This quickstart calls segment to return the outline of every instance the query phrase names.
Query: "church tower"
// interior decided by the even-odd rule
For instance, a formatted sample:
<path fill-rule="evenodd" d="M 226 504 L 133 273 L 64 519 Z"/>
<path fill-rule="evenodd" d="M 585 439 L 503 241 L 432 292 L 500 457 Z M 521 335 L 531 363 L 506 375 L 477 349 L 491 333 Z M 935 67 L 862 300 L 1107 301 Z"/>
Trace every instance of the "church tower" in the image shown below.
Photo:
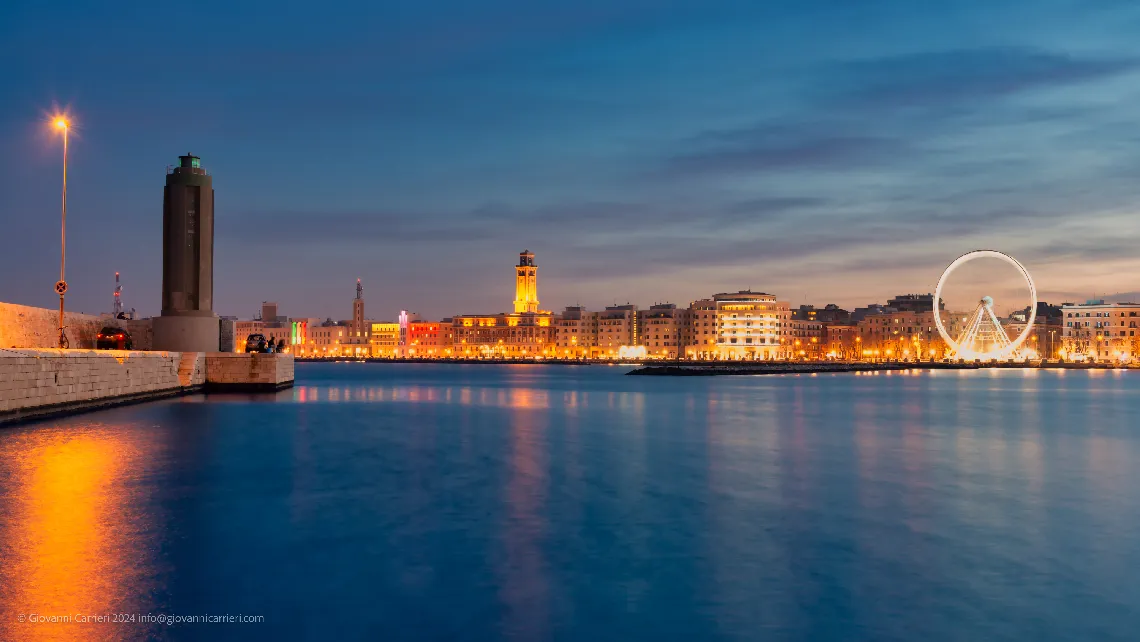
<path fill-rule="evenodd" d="M 356 287 L 356 296 L 353 302 L 353 320 L 352 331 L 357 338 L 365 335 L 364 306 L 362 282 L 358 277 Z"/>
<path fill-rule="evenodd" d="M 516 297 L 514 303 L 514 312 L 519 313 L 534 313 L 538 311 L 539 301 L 537 295 L 537 267 L 534 262 L 534 254 L 525 249 L 519 256 L 519 262 L 516 268 Z"/>

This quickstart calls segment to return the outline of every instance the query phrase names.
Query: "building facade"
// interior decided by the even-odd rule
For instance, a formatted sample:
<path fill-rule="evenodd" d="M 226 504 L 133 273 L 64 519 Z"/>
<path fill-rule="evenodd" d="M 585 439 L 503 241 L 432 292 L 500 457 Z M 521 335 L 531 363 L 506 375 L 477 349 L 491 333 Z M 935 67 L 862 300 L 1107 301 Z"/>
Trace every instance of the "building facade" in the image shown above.
<path fill-rule="evenodd" d="M 865 316 L 857 325 L 858 333 L 856 341 L 859 347 L 858 358 L 869 360 L 940 360 L 951 356 L 951 350 L 942 339 L 935 323 L 933 309 L 928 309 L 922 312 L 900 311 L 888 307 L 875 310 Z M 940 311 L 942 323 L 951 337 L 959 337 L 969 314 Z"/>
<path fill-rule="evenodd" d="M 794 346 L 789 340 L 791 313 L 789 303 L 777 300 L 774 295 L 743 290 L 735 293 L 718 293 L 711 298 L 693 302 L 690 307 L 689 343 L 685 348 L 686 357 L 692 359 L 747 360 L 792 359 Z"/>
<path fill-rule="evenodd" d="M 639 333 L 640 344 L 645 347 L 646 355 L 651 358 L 676 359 L 684 356 L 684 343 L 688 333 L 690 311 L 672 304 L 654 304 L 640 315 L 641 326 Z"/>
<path fill-rule="evenodd" d="M 583 306 L 569 306 L 554 321 L 554 331 L 555 355 L 559 358 L 588 358 L 594 356 L 597 349 L 598 329 L 598 321 L 599 313 L 587 311 Z"/>
<path fill-rule="evenodd" d="M 399 351 L 402 357 L 409 358 L 422 358 L 431 359 L 451 357 L 451 345 L 449 339 L 452 335 L 450 326 L 445 327 L 441 321 L 430 321 L 416 320 L 408 322 L 406 329 L 405 342 Z"/>
<path fill-rule="evenodd" d="M 603 358 L 617 358 L 623 355 L 622 347 L 626 348 L 626 353 L 631 348 L 639 345 L 639 311 L 637 306 L 633 304 L 606 306 L 604 311 L 598 313 L 598 334 L 596 355 Z"/>
<path fill-rule="evenodd" d="M 453 343 L 451 350 L 456 357 L 467 358 L 526 358 L 554 356 L 554 331 L 551 314 L 547 312 L 531 313 L 506 313 L 491 315 L 459 315 L 452 318 Z"/>
<path fill-rule="evenodd" d="M 818 321 L 810 320 L 790 319 L 786 324 L 787 331 L 785 341 L 790 349 L 790 358 L 796 360 L 817 360 L 822 358 L 826 352 L 824 340 L 824 324 Z"/>
<path fill-rule="evenodd" d="M 1107 303 L 1098 299 L 1081 304 L 1062 304 L 1063 337 L 1063 347 L 1058 356 L 1069 360 L 1112 361 L 1130 361 L 1140 353 L 1140 303 Z"/>
<path fill-rule="evenodd" d="M 399 355 L 400 339 L 400 324 L 396 322 L 371 322 L 369 339 L 371 356 L 383 358 L 393 358 Z"/>
<path fill-rule="evenodd" d="M 548 311 L 539 310 L 537 271 L 533 253 L 524 250 L 519 256 L 519 262 L 516 266 L 514 312 L 485 315 L 458 315 L 451 318 L 450 337 L 452 355 L 462 358 L 522 358 L 551 357 L 556 354 L 554 316 Z"/>

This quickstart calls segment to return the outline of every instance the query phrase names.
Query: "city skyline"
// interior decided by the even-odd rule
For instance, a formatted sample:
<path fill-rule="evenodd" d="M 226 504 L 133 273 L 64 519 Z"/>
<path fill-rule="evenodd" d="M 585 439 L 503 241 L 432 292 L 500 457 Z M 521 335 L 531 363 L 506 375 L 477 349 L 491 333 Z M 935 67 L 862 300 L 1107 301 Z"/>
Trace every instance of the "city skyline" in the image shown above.
<path fill-rule="evenodd" d="M 0 257 L 0 268 L 25 278 L 6 280 L 0 300 L 48 307 L 57 264 L 58 146 L 40 122 L 55 104 L 69 108 L 76 121 L 69 171 L 69 310 L 110 311 L 114 272 L 122 272 L 125 305 L 156 316 L 160 300 L 161 176 L 180 154 L 195 153 L 214 175 L 218 197 L 216 311 L 248 318 L 259 301 L 272 299 L 294 316 L 347 316 L 346 291 L 361 277 L 375 319 L 409 308 L 429 318 L 510 310 L 506 257 L 529 247 L 543 266 L 542 306 L 688 303 L 712 292 L 750 288 L 775 294 L 793 304 L 861 306 L 904 292 L 930 292 L 944 265 L 969 250 L 992 247 L 1016 256 L 1033 272 L 1043 301 L 1136 300 L 1139 230 L 1135 223 L 1133 96 L 1139 93 L 1140 47 L 1132 41 L 1140 10 L 1122 3 L 1026 2 L 933 12 L 895 1 L 854 8 L 820 1 L 766 7 L 714 2 L 584 2 L 558 9 L 499 0 L 479 7 L 362 5 L 342 19 L 295 20 L 300 5 L 201 5 L 193 15 L 172 6 L 119 15 L 89 7 L 10 5 L 0 8 L 8 98 L 0 106 L 0 191 L 10 234 L 23 240 Z M 260 27 L 233 33 L 217 26 L 255 16 Z M 170 42 L 189 42 L 183 56 Z"/>

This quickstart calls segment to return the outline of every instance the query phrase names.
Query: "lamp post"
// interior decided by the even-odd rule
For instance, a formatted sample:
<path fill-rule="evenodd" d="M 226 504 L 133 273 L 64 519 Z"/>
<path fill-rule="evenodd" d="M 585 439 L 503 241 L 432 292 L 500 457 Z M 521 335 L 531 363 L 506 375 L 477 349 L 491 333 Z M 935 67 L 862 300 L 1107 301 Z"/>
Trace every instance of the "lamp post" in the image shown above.
<path fill-rule="evenodd" d="M 61 131 L 63 136 L 63 162 L 61 208 L 61 268 L 59 281 L 55 285 L 55 290 L 59 296 L 59 348 L 64 349 L 68 347 L 68 340 L 65 332 L 64 317 L 64 298 L 67 288 L 65 277 L 66 243 L 67 182 L 68 139 L 69 123 L 65 117 L 61 116 L 55 118 L 53 123 L 56 129 Z"/>

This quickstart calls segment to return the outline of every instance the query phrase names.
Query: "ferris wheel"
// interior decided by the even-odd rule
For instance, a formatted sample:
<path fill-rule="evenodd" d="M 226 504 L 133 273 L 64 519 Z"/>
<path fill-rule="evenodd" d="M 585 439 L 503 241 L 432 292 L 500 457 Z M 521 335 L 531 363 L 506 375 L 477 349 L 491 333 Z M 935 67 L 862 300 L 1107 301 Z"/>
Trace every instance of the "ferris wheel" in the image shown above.
<path fill-rule="evenodd" d="M 1033 330 L 1037 309 L 1037 298 L 1035 285 L 1026 268 L 1012 256 L 993 250 L 976 250 L 960 256 L 945 269 L 938 282 L 934 296 L 934 316 L 935 324 L 942 338 L 949 347 L 953 358 L 969 360 L 1008 360 L 1022 357 L 1020 349 Z M 1025 327 L 1015 339 L 1011 340 L 993 310 L 994 300 L 989 296 L 982 297 L 972 313 L 966 318 L 964 327 L 957 338 L 952 338 L 944 325 L 939 309 L 943 287 L 955 270 L 968 262 L 981 258 L 996 258 L 1016 268 L 1023 277 L 1028 286 L 1030 302 L 1028 319 Z"/>

